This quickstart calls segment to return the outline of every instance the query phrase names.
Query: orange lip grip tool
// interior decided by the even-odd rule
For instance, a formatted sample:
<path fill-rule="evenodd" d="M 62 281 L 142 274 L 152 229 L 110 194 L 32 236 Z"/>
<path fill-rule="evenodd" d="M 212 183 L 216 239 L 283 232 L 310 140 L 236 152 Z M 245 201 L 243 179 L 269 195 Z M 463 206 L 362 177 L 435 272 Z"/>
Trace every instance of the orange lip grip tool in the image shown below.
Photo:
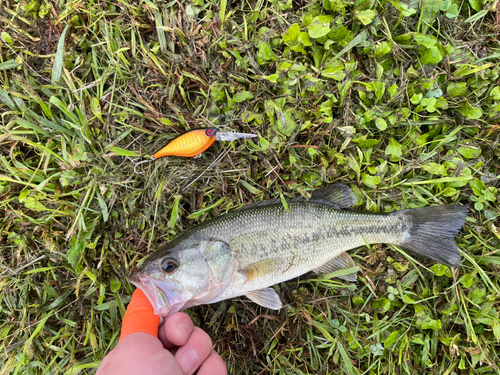
<path fill-rule="evenodd" d="M 120 340 L 126 336 L 133 333 L 140 332 L 148 333 L 158 338 L 158 330 L 160 323 L 160 318 L 154 314 L 154 310 L 145 294 L 138 288 L 133 294 L 123 319 L 121 335 Z"/>
<path fill-rule="evenodd" d="M 168 155 L 172 156 L 191 157 L 197 156 L 210 147 L 216 141 L 216 129 L 209 128 L 207 129 L 201 129 L 193 130 L 181 135 L 173 140 L 160 150 L 153 155 L 154 160 Z"/>

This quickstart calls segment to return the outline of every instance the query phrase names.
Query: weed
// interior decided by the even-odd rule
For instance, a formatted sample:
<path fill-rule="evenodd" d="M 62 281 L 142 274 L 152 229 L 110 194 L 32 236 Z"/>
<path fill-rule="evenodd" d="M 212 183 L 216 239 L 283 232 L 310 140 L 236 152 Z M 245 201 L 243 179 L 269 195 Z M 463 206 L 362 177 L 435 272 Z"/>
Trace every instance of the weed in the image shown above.
<path fill-rule="evenodd" d="M 500 103 L 497 2 L 488 0 L 402 2 L 394 0 L 380 2 L 332 0 L 317 1 L 265 0 L 250 2 L 200 0 L 173 2 L 58 2 L 24 0 L 1 2 L 0 77 L 0 193 L 1 223 L 0 338 L 2 374 L 61 374 L 94 373 L 104 355 L 116 345 L 124 311 L 133 289 L 123 277 L 140 264 L 148 253 L 195 224 L 252 202 L 307 194 L 307 190 L 335 182 L 349 183 L 360 199 L 359 209 L 382 212 L 447 203 L 474 203 L 465 229 L 458 239 L 464 263 L 457 269 L 413 258 L 393 246 L 375 246 L 350 252 L 363 271 L 355 285 L 309 275 L 276 286 L 286 306 L 279 312 L 268 311 L 241 298 L 187 310 L 195 322 L 211 335 L 215 348 L 227 362 L 230 374 L 336 374 L 491 374 L 499 372 L 500 308 L 498 303 L 500 252 L 498 188 L 500 171 L 499 126 Z M 149 155 L 182 132 L 207 125 L 260 135 L 258 139 L 216 144 L 199 159 L 165 158 L 145 166 L 143 175 L 134 174 L 130 156 Z"/>

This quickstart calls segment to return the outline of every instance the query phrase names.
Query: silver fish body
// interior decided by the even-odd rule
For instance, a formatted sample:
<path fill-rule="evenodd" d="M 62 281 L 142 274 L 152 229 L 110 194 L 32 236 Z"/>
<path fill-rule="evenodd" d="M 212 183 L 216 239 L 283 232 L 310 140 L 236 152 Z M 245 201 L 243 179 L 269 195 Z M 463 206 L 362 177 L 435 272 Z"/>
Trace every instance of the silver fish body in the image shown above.
<path fill-rule="evenodd" d="M 466 206 L 451 205 L 404 210 L 388 214 L 378 214 L 349 210 L 357 200 L 347 186 L 338 184 L 314 191 L 309 200 L 300 198 L 290 201 L 286 209 L 280 201 L 269 201 L 250 206 L 203 223 L 189 230 L 161 248 L 147 259 L 141 269 L 131 277 L 131 281 L 145 292 L 154 306 L 156 315 L 165 316 L 195 305 L 211 303 L 243 295 L 264 306 L 275 309 L 281 308 L 281 301 L 271 285 L 295 278 L 310 271 L 327 273 L 356 266 L 345 251 L 368 244 L 385 243 L 395 244 L 454 267 L 460 263 L 460 256 L 453 237 L 463 225 L 468 210 Z M 354 282 L 356 273 L 341 277 Z"/>

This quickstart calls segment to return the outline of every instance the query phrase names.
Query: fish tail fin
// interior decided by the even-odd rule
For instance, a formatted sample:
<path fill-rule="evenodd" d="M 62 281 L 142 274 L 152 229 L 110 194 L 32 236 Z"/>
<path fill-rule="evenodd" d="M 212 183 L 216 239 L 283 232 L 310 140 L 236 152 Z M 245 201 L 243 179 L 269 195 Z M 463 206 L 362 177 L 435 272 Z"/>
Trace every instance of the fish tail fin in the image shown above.
<path fill-rule="evenodd" d="M 464 224 L 469 210 L 469 206 L 453 205 L 445 205 L 441 206 L 427 207 L 399 211 L 398 214 L 405 215 L 408 223 L 408 229 L 402 240 L 398 245 L 405 249 L 447 265 L 456 267 L 460 266 L 461 258 L 454 236 L 460 231 Z"/>

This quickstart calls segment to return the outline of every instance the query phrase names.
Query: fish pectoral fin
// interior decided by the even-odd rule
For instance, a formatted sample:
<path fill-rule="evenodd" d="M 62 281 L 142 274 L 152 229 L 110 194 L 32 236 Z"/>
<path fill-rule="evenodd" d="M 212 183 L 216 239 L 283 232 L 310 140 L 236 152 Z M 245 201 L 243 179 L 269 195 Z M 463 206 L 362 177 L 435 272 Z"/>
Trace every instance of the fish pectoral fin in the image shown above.
<path fill-rule="evenodd" d="M 274 310 L 278 310 L 282 308 L 282 304 L 280 299 L 276 291 L 272 288 L 266 288 L 250 292 L 246 295 L 249 299 L 258 304 L 264 307 L 269 308 Z"/>
<path fill-rule="evenodd" d="M 358 200 L 356 196 L 352 191 L 349 186 L 341 184 L 332 184 L 321 189 L 317 189 L 311 192 L 311 197 L 307 200 L 302 197 L 295 198 L 291 201 L 305 201 L 323 203 L 338 209 L 352 208 L 352 206 L 356 204 Z"/>
<path fill-rule="evenodd" d="M 344 252 L 323 265 L 313 270 L 314 272 L 319 273 L 325 273 L 325 274 L 353 267 L 357 267 L 351 257 L 345 252 Z M 346 275 L 338 276 L 337 277 L 344 280 L 353 282 L 357 280 L 357 271 Z"/>
<path fill-rule="evenodd" d="M 265 276 L 275 272 L 277 266 L 279 262 L 279 258 L 271 258 L 265 259 L 251 264 L 244 268 L 239 270 L 239 272 L 246 277 L 246 282 L 255 279 L 259 277 Z"/>

